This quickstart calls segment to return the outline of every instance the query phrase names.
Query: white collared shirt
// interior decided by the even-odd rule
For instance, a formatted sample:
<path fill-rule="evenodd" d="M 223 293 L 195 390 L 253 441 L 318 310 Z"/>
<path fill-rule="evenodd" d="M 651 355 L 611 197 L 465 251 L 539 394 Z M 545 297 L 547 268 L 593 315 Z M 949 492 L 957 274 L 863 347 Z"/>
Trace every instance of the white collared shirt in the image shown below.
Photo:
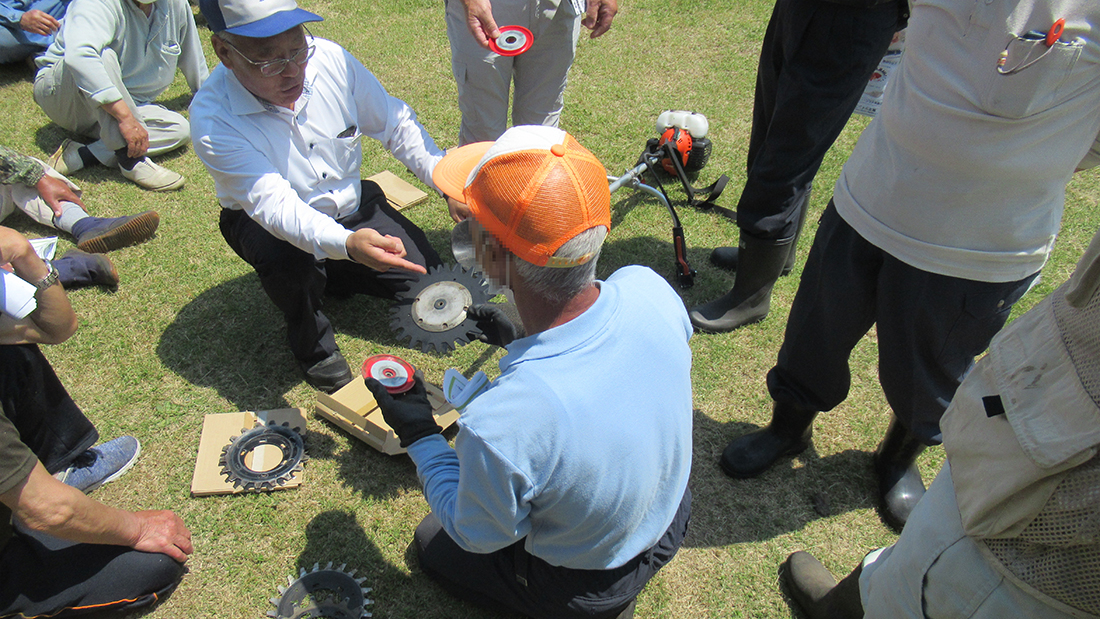
<path fill-rule="evenodd" d="M 348 259 L 345 243 L 351 232 L 335 221 L 356 211 L 360 198 L 361 136 L 366 135 L 379 141 L 423 182 L 434 189 L 430 174 L 443 155 L 408 105 L 388 94 L 374 75 L 348 52 L 332 41 L 315 38 L 316 50 L 306 67 L 305 89 L 291 110 L 266 103 L 248 92 L 224 65 L 219 65 L 193 99 L 190 109 L 192 142 L 199 157 L 214 179 L 218 200 L 224 208 L 242 210 L 272 234 L 319 258 Z"/>

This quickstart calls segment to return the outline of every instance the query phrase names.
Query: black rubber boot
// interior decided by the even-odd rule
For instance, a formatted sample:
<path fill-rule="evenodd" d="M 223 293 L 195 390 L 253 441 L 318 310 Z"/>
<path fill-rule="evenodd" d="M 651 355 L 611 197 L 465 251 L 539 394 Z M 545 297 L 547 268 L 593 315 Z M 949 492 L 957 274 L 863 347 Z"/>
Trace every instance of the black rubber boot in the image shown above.
<path fill-rule="evenodd" d="M 773 407 L 772 421 L 765 428 L 742 436 L 730 442 L 724 450 L 719 464 L 727 475 L 736 478 L 750 478 L 755 477 L 767 470 L 781 457 L 798 455 L 810 446 L 812 435 L 812 422 L 818 412 L 795 405 L 776 402 Z"/>
<path fill-rule="evenodd" d="M 711 263 L 716 267 L 731 271 L 736 271 L 739 263 L 739 247 L 717 247 L 712 250 L 709 258 Z M 808 205 L 804 204 L 800 212 L 796 233 L 784 266 L 780 276 L 788 276 L 793 269 L 797 260 L 797 243 L 804 226 Z"/>
<path fill-rule="evenodd" d="M 740 262 L 733 288 L 726 294 L 706 304 L 693 308 L 690 312 L 690 319 L 695 328 L 703 332 L 716 333 L 728 332 L 742 326 L 759 322 L 768 314 L 772 289 L 787 260 L 794 238 L 776 242 L 757 239 L 745 233 L 741 233 L 739 249 Z"/>
<path fill-rule="evenodd" d="M 809 553 L 798 551 L 789 556 L 783 567 L 783 577 L 788 587 L 788 591 L 796 605 L 811 619 L 861 619 L 864 615 L 859 589 L 859 577 L 861 573 L 862 565 L 857 566 L 852 572 L 838 583 L 823 565 Z"/>
<path fill-rule="evenodd" d="M 873 459 L 875 473 L 878 484 L 881 516 L 886 524 L 900 532 L 912 511 L 925 492 L 925 488 L 916 464 L 917 458 L 927 447 L 914 437 L 895 417 L 891 422 L 883 440 L 875 451 Z"/>

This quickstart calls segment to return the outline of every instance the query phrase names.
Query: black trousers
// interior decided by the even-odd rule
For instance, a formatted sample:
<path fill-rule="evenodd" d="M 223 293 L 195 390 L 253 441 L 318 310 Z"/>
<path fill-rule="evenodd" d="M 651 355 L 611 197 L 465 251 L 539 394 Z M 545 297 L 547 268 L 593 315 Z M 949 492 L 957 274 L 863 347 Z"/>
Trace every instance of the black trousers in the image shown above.
<path fill-rule="evenodd" d="M 931 273 L 910 266 L 868 242 L 840 217 L 831 201 L 822 217 L 793 302 L 777 364 L 767 375 L 767 384 L 773 400 L 821 411 L 831 410 L 846 398 L 852 381 L 848 360 L 854 347 L 874 324 L 878 339 L 879 379 L 887 400 L 898 420 L 926 445 L 942 442 L 938 423 L 968 370 L 1008 319 L 1012 306 L 1026 293 L 1038 273 L 1014 282 L 994 283 L 969 280 Z"/>
<path fill-rule="evenodd" d="M 453 541 L 434 514 L 429 514 L 417 528 L 414 539 L 421 569 L 454 596 L 491 608 L 504 609 L 540 619 L 575 618 L 614 618 L 625 609 L 660 568 L 672 559 L 682 544 L 689 525 L 692 495 L 687 489 L 672 523 L 656 544 L 622 566 L 608 570 L 584 570 L 555 566 L 525 552 L 525 539 L 493 553 L 477 554 L 464 550 Z"/>
<path fill-rule="evenodd" d="M 67 542 L 19 527 L 0 551 L 0 617 L 68 616 L 96 610 L 137 608 L 153 603 L 167 595 L 177 585 L 184 567 L 166 555 L 135 551 L 125 547 Z M 49 472 L 53 473 L 63 469 L 99 439 L 96 430 L 68 395 L 52 368 L 36 345 L 7 345 L 0 347 L 0 400 L 4 414 L 16 428 L 23 443 L 33 451 Z"/>
<path fill-rule="evenodd" d="M 847 123 L 875 69 L 885 53 L 901 19 L 898 2 L 889 2 L 868 8 L 848 6 L 820 0 L 777 0 L 766 31 L 758 67 L 751 135 L 747 160 L 747 180 L 737 206 L 737 224 L 742 231 L 764 240 L 784 240 L 796 235 L 799 218 L 808 203 L 812 183 L 825 155 Z"/>
<path fill-rule="evenodd" d="M 290 349 L 304 370 L 337 351 L 332 324 L 321 311 L 325 292 L 342 295 L 363 294 L 391 298 L 419 275 L 399 269 L 380 272 L 350 260 L 318 260 L 312 255 L 274 236 L 242 211 L 223 209 L 220 218 L 221 233 L 231 248 L 255 269 L 265 293 L 282 313 L 286 321 Z M 420 229 L 388 204 L 382 190 L 373 181 L 363 181 L 361 202 L 358 211 L 338 222 L 349 230 L 371 228 L 384 235 L 392 235 L 401 239 L 407 254 L 405 259 L 429 268 L 443 263 Z"/>

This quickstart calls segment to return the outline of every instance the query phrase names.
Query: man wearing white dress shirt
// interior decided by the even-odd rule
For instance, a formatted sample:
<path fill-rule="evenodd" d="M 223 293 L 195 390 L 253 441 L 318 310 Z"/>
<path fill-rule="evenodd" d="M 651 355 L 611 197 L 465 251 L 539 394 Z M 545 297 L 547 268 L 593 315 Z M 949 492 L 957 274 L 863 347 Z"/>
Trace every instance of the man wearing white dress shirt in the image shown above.
<path fill-rule="evenodd" d="M 311 36 L 303 25 L 323 18 L 299 8 L 293 0 L 202 0 L 200 7 L 211 28 L 213 48 L 221 63 L 191 102 L 192 138 L 197 153 L 213 177 L 221 210 L 220 229 L 234 251 L 255 268 L 267 295 L 285 316 L 291 349 L 311 386 L 331 393 L 353 377 L 335 342 L 332 325 L 321 311 L 324 293 L 392 296 L 426 268 L 442 263 L 421 230 L 389 206 L 377 184 L 359 179 L 362 154 L 359 138 L 364 135 L 377 139 L 422 181 L 434 189 L 430 174 L 443 155 L 406 103 L 390 96 L 371 73 L 338 44 Z"/>

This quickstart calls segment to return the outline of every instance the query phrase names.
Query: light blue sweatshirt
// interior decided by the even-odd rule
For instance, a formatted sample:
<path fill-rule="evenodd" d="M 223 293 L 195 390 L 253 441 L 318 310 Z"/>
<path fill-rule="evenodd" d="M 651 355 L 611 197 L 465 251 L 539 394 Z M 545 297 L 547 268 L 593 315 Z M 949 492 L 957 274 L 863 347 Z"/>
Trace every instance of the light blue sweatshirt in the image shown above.
<path fill-rule="evenodd" d="M 646 267 L 627 266 L 600 284 L 600 296 L 588 310 L 568 323 L 511 343 L 500 364 L 501 376 L 462 413 L 454 450 L 438 435 L 422 439 L 409 447 L 429 504 L 449 535 L 463 548 L 474 553 L 491 553 L 527 536 L 525 547 L 531 554 L 555 565 L 576 569 L 607 569 L 618 567 L 654 544 L 667 530 L 686 490 L 691 464 L 692 443 L 691 354 L 688 344 L 692 329 L 681 299 L 662 278 Z"/>

